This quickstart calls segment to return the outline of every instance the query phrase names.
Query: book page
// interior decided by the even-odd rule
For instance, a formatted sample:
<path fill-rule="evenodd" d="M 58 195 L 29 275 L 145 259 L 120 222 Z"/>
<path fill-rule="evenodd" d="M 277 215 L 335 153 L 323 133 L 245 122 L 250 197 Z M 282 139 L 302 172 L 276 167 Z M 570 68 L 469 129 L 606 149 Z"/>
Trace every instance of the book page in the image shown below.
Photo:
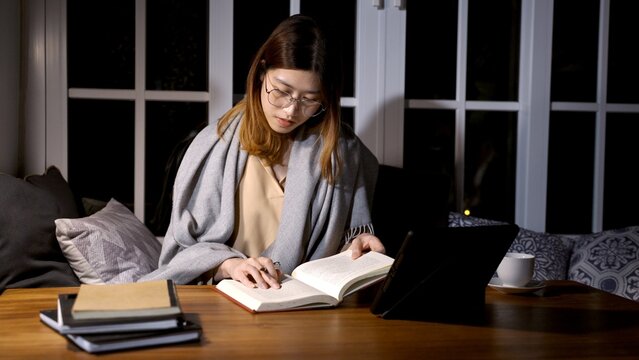
<path fill-rule="evenodd" d="M 295 309 L 311 307 L 325 307 L 337 305 L 337 300 L 302 282 L 285 274 L 282 280 L 280 289 L 272 289 L 250 288 L 235 280 L 227 279 L 220 281 L 216 286 L 218 290 L 226 294 L 251 310 L 256 311 L 275 311 L 289 309 Z"/>
<path fill-rule="evenodd" d="M 354 283 L 358 283 L 357 289 L 361 288 L 383 277 L 388 271 L 394 260 L 394 259 L 386 255 L 376 252 L 370 252 L 366 253 L 354 260 L 351 257 L 352 251 L 348 250 L 326 258 L 310 261 L 302 264 L 295 269 L 292 274 L 293 277 L 316 288 L 321 291 L 341 301 L 345 293 L 351 293 L 350 285 Z M 366 279 L 370 279 L 370 281 L 363 281 Z"/>

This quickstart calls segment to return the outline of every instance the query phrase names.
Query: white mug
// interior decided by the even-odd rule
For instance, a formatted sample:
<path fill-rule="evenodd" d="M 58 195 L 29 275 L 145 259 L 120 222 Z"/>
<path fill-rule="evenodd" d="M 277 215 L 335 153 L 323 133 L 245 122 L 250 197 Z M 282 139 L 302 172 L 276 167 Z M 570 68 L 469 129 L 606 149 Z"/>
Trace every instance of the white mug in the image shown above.
<path fill-rule="evenodd" d="M 523 287 L 531 280 L 533 276 L 535 256 L 530 254 L 510 252 L 505 254 L 505 255 L 497 269 L 497 274 L 499 278 L 504 286 L 519 287 Z"/>

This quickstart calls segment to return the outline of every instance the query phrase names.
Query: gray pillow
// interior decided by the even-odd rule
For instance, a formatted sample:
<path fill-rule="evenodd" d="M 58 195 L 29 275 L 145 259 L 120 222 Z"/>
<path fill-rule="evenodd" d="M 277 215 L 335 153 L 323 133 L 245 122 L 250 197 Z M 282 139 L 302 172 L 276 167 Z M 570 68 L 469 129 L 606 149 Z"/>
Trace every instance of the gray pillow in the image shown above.
<path fill-rule="evenodd" d="M 57 201 L 55 195 L 23 180 L 7 174 L 0 174 L 0 293 L 6 288 L 73 286 L 79 285 L 79 281 L 66 260 L 56 240 L 54 220 L 61 216 L 62 206 Z"/>
<path fill-rule="evenodd" d="M 581 235 L 576 242 L 570 262 L 568 278 L 633 300 L 639 301 L 639 226 L 617 229 L 609 230 L 593 234 Z"/>
<path fill-rule="evenodd" d="M 46 191 L 55 197 L 57 203 L 60 209 L 59 217 L 64 217 L 75 218 L 80 216 L 80 214 L 75 197 L 69 185 L 62 175 L 58 168 L 54 166 L 50 166 L 43 175 L 30 175 L 25 177 L 25 181 L 37 187 Z"/>
<path fill-rule="evenodd" d="M 161 245 L 157 238 L 150 231 L 130 210 L 115 199 L 111 199 L 103 209 L 87 217 L 75 219 L 59 219 L 55 220 L 57 240 L 72 268 L 82 282 L 91 284 L 135 282 L 141 277 L 157 268 L 161 249 Z"/>

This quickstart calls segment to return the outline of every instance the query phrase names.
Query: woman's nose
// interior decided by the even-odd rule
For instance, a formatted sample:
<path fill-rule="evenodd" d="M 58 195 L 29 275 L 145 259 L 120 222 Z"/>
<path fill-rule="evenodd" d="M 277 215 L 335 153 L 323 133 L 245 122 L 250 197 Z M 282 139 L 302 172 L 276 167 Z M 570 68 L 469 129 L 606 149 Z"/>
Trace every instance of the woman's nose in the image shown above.
<path fill-rule="evenodd" d="M 288 106 L 284 108 L 285 112 L 289 114 L 294 114 L 299 111 L 301 111 L 301 105 L 298 100 L 293 100 Z"/>

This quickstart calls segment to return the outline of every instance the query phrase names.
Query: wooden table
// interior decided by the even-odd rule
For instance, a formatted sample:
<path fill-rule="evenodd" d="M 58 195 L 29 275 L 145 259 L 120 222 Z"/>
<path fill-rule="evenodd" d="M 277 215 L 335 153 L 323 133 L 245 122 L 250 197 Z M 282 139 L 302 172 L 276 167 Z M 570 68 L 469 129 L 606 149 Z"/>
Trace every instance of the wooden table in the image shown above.
<path fill-rule="evenodd" d="M 481 325 L 469 325 L 407 320 L 386 320 L 375 317 L 368 310 L 374 288 L 364 290 L 350 297 L 338 308 L 330 309 L 273 313 L 251 314 L 217 293 L 212 286 L 179 286 L 178 291 L 185 312 L 195 314 L 203 327 L 203 340 L 199 343 L 183 344 L 102 354 L 99 358 L 153 359 L 240 358 L 263 359 L 367 359 L 470 358 L 474 359 L 613 358 L 639 358 L 639 303 L 610 294 L 571 281 L 551 281 L 543 295 L 506 295 L 489 288 L 485 291 L 489 316 L 488 323 Z M 10 289 L 0 296 L 0 358 L 40 359 L 93 358 L 97 356 L 83 352 L 39 321 L 39 309 L 55 308 L 57 295 L 61 292 L 75 292 L 78 288 L 50 288 L 46 289 Z"/>

